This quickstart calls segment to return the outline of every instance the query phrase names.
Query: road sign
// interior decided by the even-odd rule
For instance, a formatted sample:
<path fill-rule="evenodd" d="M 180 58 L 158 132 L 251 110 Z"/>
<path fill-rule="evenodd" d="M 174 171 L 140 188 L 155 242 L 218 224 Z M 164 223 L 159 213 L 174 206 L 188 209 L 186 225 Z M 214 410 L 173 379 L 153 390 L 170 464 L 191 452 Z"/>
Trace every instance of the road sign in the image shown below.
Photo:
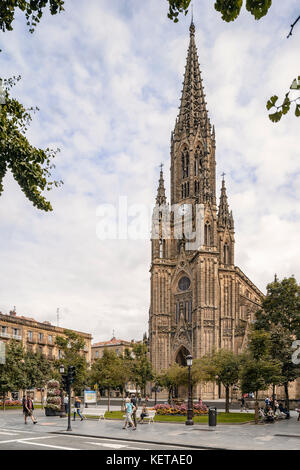
<path fill-rule="evenodd" d="M 0 364 L 5 364 L 5 343 L 0 341 Z"/>

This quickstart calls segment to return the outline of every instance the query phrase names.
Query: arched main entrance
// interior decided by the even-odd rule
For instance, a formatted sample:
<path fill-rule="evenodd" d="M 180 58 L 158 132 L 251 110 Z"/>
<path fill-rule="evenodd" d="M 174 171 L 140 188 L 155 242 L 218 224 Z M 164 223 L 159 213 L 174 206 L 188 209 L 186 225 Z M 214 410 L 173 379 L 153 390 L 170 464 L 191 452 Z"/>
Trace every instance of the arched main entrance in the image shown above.
<path fill-rule="evenodd" d="M 182 366 L 187 367 L 186 358 L 191 353 L 184 346 L 181 346 L 176 355 L 176 357 L 175 362 Z M 179 385 L 181 386 L 175 387 L 175 398 L 186 398 L 187 396 L 187 387 L 183 385 Z"/>

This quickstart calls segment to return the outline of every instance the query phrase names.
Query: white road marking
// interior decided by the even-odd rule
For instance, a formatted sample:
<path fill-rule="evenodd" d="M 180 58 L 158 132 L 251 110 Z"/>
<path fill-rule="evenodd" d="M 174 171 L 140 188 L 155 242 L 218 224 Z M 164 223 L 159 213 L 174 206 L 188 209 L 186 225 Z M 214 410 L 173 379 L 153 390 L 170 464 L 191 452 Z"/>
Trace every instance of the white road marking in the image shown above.
<path fill-rule="evenodd" d="M 18 434 L 14 432 L 12 433 L 13 432 L 0 431 L 0 435 L 10 435 L 13 436 Z"/>
<path fill-rule="evenodd" d="M 90 444 L 112 448 L 117 450 L 122 448 L 125 450 L 149 450 L 151 449 L 146 449 L 139 447 L 134 447 L 126 445 L 119 445 L 109 444 L 94 442 L 85 442 L 85 444 Z"/>
<path fill-rule="evenodd" d="M 112 448 L 118 450 L 116 449 L 121 449 L 127 447 L 126 445 L 112 444 L 105 443 L 91 442 L 86 442 L 86 444 L 92 444 L 96 445 L 101 446 Z"/>
<path fill-rule="evenodd" d="M 21 439 L 23 438 L 14 439 L 10 440 L 0 441 L 0 444 L 16 442 L 25 441 L 23 442 L 36 439 L 49 439 L 54 437 L 52 436 L 41 436 L 39 437 L 31 438 L 27 438 Z"/>
<path fill-rule="evenodd" d="M 24 440 L 19 440 L 17 442 L 36 446 L 41 446 L 45 447 L 58 449 L 63 450 L 72 450 L 76 451 L 77 450 L 81 450 L 75 448 L 65 447 L 54 445 L 45 444 L 41 443 L 26 441 L 25 443 Z"/>

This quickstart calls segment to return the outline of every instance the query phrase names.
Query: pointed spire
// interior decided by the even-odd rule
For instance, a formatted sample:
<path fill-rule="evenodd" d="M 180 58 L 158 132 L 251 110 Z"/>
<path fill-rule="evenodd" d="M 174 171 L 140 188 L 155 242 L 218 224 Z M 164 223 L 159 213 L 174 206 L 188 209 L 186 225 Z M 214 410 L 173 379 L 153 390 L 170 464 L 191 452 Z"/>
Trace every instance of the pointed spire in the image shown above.
<path fill-rule="evenodd" d="M 163 164 L 161 164 L 160 167 L 161 167 L 160 174 L 159 184 L 157 192 L 156 203 L 158 205 L 162 205 L 166 204 L 167 199 L 166 199 L 164 183 L 163 172 Z"/>
<path fill-rule="evenodd" d="M 195 26 L 192 19 L 190 27 L 190 40 L 185 71 L 182 94 L 178 119 L 178 123 L 181 129 L 185 129 L 191 132 L 196 131 L 198 125 L 205 126 L 208 116 L 206 107 L 205 96 L 202 84 L 202 80 L 195 41 Z"/>
<path fill-rule="evenodd" d="M 229 207 L 228 203 L 227 198 L 225 183 L 225 178 L 224 180 L 225 172 L 221 175 L 223 176 L 222 183 L 221 193 L 219 206 L 218 217 L 218 225 L 225 228 L 228 225 L 229 228 L 233 229 L 234 225 L 232 211 L 229 214 Z"/>

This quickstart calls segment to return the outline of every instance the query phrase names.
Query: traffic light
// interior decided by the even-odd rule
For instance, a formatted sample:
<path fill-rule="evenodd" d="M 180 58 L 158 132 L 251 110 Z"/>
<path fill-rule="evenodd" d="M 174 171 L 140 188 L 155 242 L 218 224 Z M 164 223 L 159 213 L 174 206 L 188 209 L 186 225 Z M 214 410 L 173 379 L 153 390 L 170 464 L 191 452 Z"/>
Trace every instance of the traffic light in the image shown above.
<path fill-rule="evenodd" d="M 66 374 L 62 374 L 61 376 L 62 382 L 62 387 L 64 391 L 65 389 L 65 392 L 68 388 L 68 376 Z"/>
<path fill-rule="evenodd" d="M 69 366 L 68 369 L 68 379 L 70 384 L 72 384 L 74 382 L 76 374 L 75 370 L 75 366 Z"/>

